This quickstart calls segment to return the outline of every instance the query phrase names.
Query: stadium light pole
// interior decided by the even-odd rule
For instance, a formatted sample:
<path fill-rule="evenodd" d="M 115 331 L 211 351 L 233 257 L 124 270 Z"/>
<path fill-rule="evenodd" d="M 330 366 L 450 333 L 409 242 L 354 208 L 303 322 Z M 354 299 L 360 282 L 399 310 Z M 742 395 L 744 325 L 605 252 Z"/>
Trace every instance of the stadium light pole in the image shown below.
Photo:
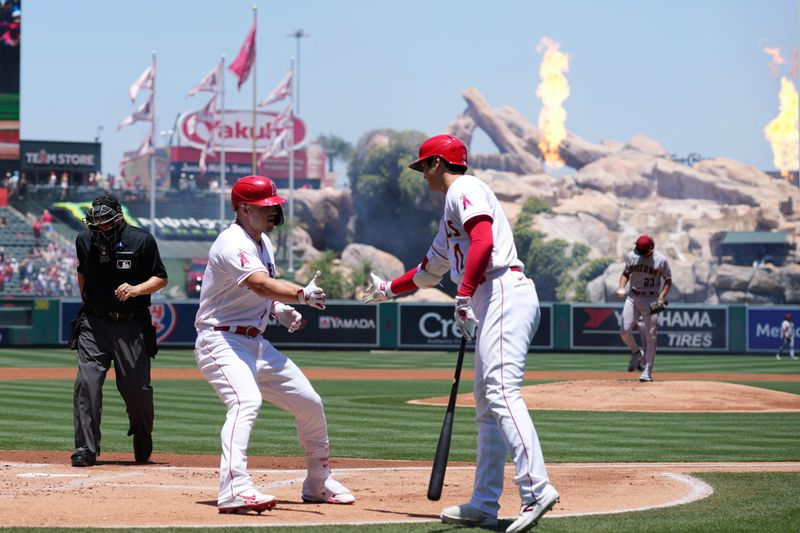
<path fill-rule="evenodd" d="M 300 42 L 302 38 L 311 36 L 307 33 L 305 33 L 303 29 L 299 29 L 294 32 L 287 35 L 287 37 L 292 37 L 296 39 L 296 55 L 294 76 L 295 94 L 296 95 L 294 101 L 295 107 L 294 109 L 296 116 L 300 116 Z"/>

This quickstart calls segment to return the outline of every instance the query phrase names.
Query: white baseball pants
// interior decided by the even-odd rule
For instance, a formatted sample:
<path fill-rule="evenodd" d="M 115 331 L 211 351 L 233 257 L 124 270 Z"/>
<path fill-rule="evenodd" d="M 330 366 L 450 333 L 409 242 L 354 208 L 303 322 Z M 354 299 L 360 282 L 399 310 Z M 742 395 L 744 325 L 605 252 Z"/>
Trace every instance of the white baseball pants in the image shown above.
<path fill-rule="evenodd" d="M 656 340 L 658 321 L 658 314 L 650 315 L 650 304 L 657 300 L 657 296 L 636 296 L 628 295 L 624 304 L 620 329 L 620 334 L 623 341 L 633 354 L 638 350 L 632 332 L 633 327 L 640 317 L 645 326 L 645 330 L 640 332 L 641 337 L 646 337 L 647 342 L 643 342 L 642 348 L 645 355 L 645 371 L 652 372 L 657 348 Z"/>
<path fill-rule="evenodd" d="M 478 287 L 473 297 L 473 306 L 480 323 L 477 331 L 475 351 L 475 377 L 474 392 L 478 430 L 477 469 L 470 504 L 490 515 L 497 515 L 503 486 L 503 476 L 506 453 L 510 451 L 515 465 L 515 479 L 522 502 L 530 502 L 550 484 L 536 430 L 520 391 L 529 346 L 541 319 L 538 297 L 533 282 L 521 273 L 508 270 L 499 277 L 486 281 Z"/>
<path fill-rule="evenodd" d="M 244 492 L 255 488 L 247 471 L 248 447 L 250 436 L 263 400 L 293 414 L 297 425 L 297 437 L 306 454 L 310 477 L 326 478 L 331 474 L 328 462 L 328 432 L 322 401 L 302 371 L 287 357 L 261 337 L 252 338 L 229 332 L 203 330 L 199 331 L 195 347 L 195 356 L 198 368 L 214 389 L 227 408 L 227 416 L 221 432 L 220 486 L 218 500 L 220 504 L 229 502 Z"/>

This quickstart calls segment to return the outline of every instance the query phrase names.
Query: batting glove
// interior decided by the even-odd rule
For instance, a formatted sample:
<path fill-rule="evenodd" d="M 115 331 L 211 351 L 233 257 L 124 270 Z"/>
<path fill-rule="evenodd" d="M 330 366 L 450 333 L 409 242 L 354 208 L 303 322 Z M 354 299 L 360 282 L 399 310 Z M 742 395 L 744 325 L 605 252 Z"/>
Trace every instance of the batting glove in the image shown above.
<path fill-rule="evenodd" d="M 324 310 L 325 308 L 326 296 L 323 289 L 317 286 L 316 282 L 321 275 L 321 271 L 316 271 L 315 276 L 307 286 L 297 291 L 297 295 L 299 303 L 311 306 L 318 309 Z"/>
<path fill-rule="evenodd" d="M 457 296 L 455 306 L 454 319 L 463 336 L 470 340 L 474 339 L 476 331 L 479 321 L 475 315 L 471 305 L 471 298 L 464 296 Z"/>
<path fill-rule="evenodd" d="M 373 273 L 370 273 L 370 280 L 362 299 L 363 304 L 381 303 L 390 300 L 394 295 L 391 290 L 391 281 L 385 281 Z"/>
<path fill-rule="evenodd" d="M 273 314 L 280 324 L 287 328 L 290 334 L 302 328 L 303 322 L 302 315 L 291 306 L 280 302 L 275 302 L 273 306 Z"/>

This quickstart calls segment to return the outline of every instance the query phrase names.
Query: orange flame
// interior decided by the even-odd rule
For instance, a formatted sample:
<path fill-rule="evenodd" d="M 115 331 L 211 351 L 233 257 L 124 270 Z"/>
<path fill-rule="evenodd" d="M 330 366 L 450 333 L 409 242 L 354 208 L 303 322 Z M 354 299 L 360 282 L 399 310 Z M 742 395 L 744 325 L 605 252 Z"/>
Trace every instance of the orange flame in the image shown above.
<path fill-rule="evenodd" d="M 776 167 L 785 178 L 789 178 L 789 171 L 797 171 L 800 167 L 800 136 L 798 118 L 798 93 L 793 83 L 787 77 L 782 77 L 781 82 L 779 113 L 764 129 L 765 136 L 770 143 L 773 153 L 773 161 Z"/>
<path fill-rule="evenodd" d="M 540 68 L 541 81 L 536 90 L 536 94 L 541 100 L 543 105 L 538 118 L 538 125 L 542 133 L 542 138 L 538 145 L 548 166 L 555 168 L 563 166 L 564 162 L 559 153 L 559 144 L 566 138 L 567 132 L 565 126 L 567 114 L 561 103 L 570 95 L 570 89 L 564 73 L 568 71 L 569 61 L 568 55 L 559 51 L 560 45 L 555 41 L 547 37 L 542 37 L 536 49 L 537 53 L 545 52 Z"/>

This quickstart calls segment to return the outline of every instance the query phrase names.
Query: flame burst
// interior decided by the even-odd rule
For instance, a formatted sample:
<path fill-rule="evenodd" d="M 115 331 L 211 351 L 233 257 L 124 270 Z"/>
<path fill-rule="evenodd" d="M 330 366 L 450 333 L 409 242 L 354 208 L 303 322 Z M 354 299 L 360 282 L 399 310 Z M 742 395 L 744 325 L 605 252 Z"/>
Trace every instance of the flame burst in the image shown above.
<path fill-rule="evenodd" d="M 570 89 L 564 73 L 568 71 L 569 63 L 569 56 L 559 50 L 560 46 L 557 42 L 547 37 L 542 37 L 536 49 L 537 53 L 545 52 L 540 68 L 541 83 L 537 87 L 536 94 L 541 100 L 543 105 L 538 118 L 538 125 L 542 134 L 542 138 L 538 145 L 548 166 L 555 168 L 563 166 L 564 162 L 559 153 L 559 144 L 566 138 L 567 132 L 565 126 L 567 114 L 561 103 L 570 95 Z"/>
<path fill-rule="evenodd" d="M 776 167 L 785 178 L 789 178 L 789 171 L 797 171 L 800 167 L 800 134 L 798 128 L 798 93 L 793 83 L 787 77 L 782 77 L 779 97 L 780 103 L 778 116 L 768 123 L 764 130 L 765 136 L 770 143 L 773 153 L 773 161 Z"/>

